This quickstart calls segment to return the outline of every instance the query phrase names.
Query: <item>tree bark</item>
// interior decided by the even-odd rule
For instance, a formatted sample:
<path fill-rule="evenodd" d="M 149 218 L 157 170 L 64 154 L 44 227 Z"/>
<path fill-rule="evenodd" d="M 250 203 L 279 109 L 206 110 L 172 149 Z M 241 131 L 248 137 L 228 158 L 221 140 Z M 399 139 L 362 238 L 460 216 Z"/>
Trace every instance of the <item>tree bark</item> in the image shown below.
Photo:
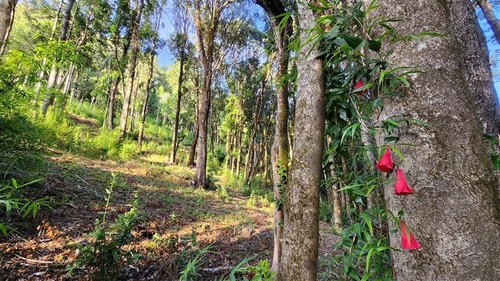
<path fill-rule="evenodd" d="M 297 81 L 297 94 L 294 136 L 294 154 L 290 171 L 290 181 L 284 195 L 284 234 L 282 260 L 280 268 L 279 280 L 292 280 L 311 281 L 316 280 L 318 261 L 319 231 L 319 204 L 320 184 L 322 176 L 322 157 L 324 141 L 325 111 L 324 62 L 319 56 L 319 48 L 311 43 L 306 44 L 310 35 L 309 30 L 315 27 L 315 16 L 306 2 L 298 1 L 298 14 L 300 33 L 300 40 L 304 45 L 298 54 L 297 67 L 298 74 Z"/>
<path fill-rule="evenodd" d="M 4 54 L 9 36 L 12 29 L 13 24 L 15 15 L 15 11 L 17 0 L 3 0 L 0 6 L 0 56 Z"/>
<path fill-rule="evenodd" d="M 211 100 L 211 87 L 213 75 L 213 69 L 214 41 L 220 18 L 222 12 L 233 0 L 222 1 L 218 0 L 210 4 L 211 11 L 209 15 L 201 15 L 202 8 L 199 0 L 194 0 L 194 15 L 191 14 L 196 30 L 198 41 L 198 46 L 204 70 L 203 77 L 201 97 L 201 106 L 198 118 L 199 141 L 194 183 L 199 188 L 205 187 L 206 183 L 207 142 L 208 138 L 207 129 L 207 123 Z M 208 22 L 202 22 L 202 17 L 205 21 L 205 16 L 208 17 Z M 188 10 L 191 12 L 188 6 Z"/>
<path fill-rule="evenodd" d="M 456 38 L 459 53 L 461 53 L 461 60 L 465 66 L 462 70 L 468 88 L 476 105 L 476 114 L 479 118 L 482 124 L 484 133 L 495 136 L 499 133 L 500 119 L 500 115 L 497 96 L 494 90 L 489 58 L 486 46 L 486 40 L 482 31 L 479 26 L 473 5 L 469 0 L 459 0 L 457 1 L 447 0 L 451 23 L 452 33 Z"/>
<path fill-rule="evenodd" d="M 139 29 L 140 25 L 143 6 L 143 0 L 136 0 L 136 14 L 131 26 L 132 32 L 131 44 L 132 44 L 131 52 L 131 56 L 129 62 L 128 75 L 128 87 L 126 92 L 124 96 L 123 103 L 120 120 L 120 140 L 124 137 L 126 132 L 128 117 L 131 96 L 134 89 L 137 59 L 139 51 Z"/>
<path fill-rule="evenodd" d="M 479 6 L 492 30 L 495 37 L 498 43 L 500 44 L 500 23 L 493 12 L 493 10 L 491 4 L 486 0 L 476 0 L 476 2 Z"/>
<path fill-rule="evenodd" d="M 292 32 L 292 25 L 289 19 L 282 29 L 279 25 L 282 19 L 278 17 L 285 13 L 285 9 L 281 1 L 261 0 L 255 2 L 262 7 L 268 15 L 273 26 L 276 45 L 276 52 L 277 64 L 276 77 L 278 82 L 277 89 L 278 87 L 276 102 L 276 124 L 274 140 L 271 150 L 271 162 L 273 178 L 274 205 L 275 205 L 273 224 L 274 224 L 273 231 L 274 236 L 273 247 L 273 259 L 271 268 L 275 273 L 275 277 L 279 276 L 282 251 L 283 231 L 283 214 L 282 205 L 277 203 L 281 201 L 281 193 L 280 189 L 286 189 L 286 182 L 282 182 L 278 169 L 283 169 L 285 179 L 288 179 L 289 145 L 288 144 L 288 118 L 289 114 L 288 93 L 288 80 L 283 78 L 288 72 L 289 51 L 288 50 L 289 37 Z M 282 83 L 280 87 L 278 83 Z"/>
<path fill-rule="evenodd" d="M 197 89 L 196 91 L 196 98 L 195 113 L 196 119 L 193 131 L 193 137 L 191 145 L 190 152 L 187 165 L 190 166 L 194 166 L 194 159 L 195 157 L 198 140 L 199 132 L 199 128 L 198 124 L 199 124 L 198 120 L 199 116 L 199 94 Z M 195 86 L 198 90 L 199 83 L 199 79 L 197 75 L 195 77 Z"/>
<path fill-rule="evenodd" d="M 465 5 L 466 1 L 455 2 L 435 0 L 422 2 L 393 0 L 385 0 L 372 16 L 401 20 L 392 24 L 403 35 L 424 31 L 438 32 L 449 37 L 425 37 L 412 41 L 400 41 L 385 47 L 394 49 L 393 55 L 389 57 L 389 63 L 395 65 L 415 65 L 426 74 L 415 74 L 408 78 L 411 88 L 394 97 L 384 99 L 384 107 L 378 119 L 379 123 L 394 115 L 422 120 L 430 124 L 432 128 L 412 125 L 399 128 L 400 143 L 411 143 L 413 146 L 401 146 L 400 150 L 407 160 L 400 165 L 414 193 L 403 198 L 395 196 L 392 192 L 385 192 L 386 207 L 396 214 L 402 209 L 409 227 L 422 248 L 416 251 L 393 251 L 394 273 L 396 280 L 500 280 L 500 258 L 498 202 L 495 193 L 498 183 L 493 175 L 492 165 L 482 139 L 483 123 L 482 116 L 478 116 L 477 97 L 468 85 L 472 81 L 462 75 L 468 71 L 461 50 L 461 37 L 456 34 L 458 5 Z M 390 245 L 396 249 L 400 248 L 400 234 L 390 232 Z M 377 138 L 379 145 L 383 143 L 384 134 L 380 133 Z M 491 87 L 487 79 L 482 79 L 485 87 Z"/>
<path fill-rule="evenodd" d="M 182 90 L 182 86 L 184 78 L 184 65 L 186 58 L 184 47 L 182 48 L 180 54 L 180 69 L 178 79 L 178 86 L 177 97 L 176 110 L 174 122 L 173 126 L 171 151 L 170 156 L 170 163 L 174 163 L 176 156 L 176 148 L 178 132 L 179 120 L 180 112 L 181 108 Z M 187 34 L 185 34 L 183 39 L 184 41 L 183 45 L 184 46 L 187 39 Z"/>

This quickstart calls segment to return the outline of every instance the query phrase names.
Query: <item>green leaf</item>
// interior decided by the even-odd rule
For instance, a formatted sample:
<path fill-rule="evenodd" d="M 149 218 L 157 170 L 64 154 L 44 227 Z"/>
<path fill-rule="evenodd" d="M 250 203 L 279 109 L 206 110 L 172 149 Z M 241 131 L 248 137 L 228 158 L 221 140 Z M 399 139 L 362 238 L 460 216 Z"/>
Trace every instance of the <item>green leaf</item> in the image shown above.
<path fill-rule="evenodd" d="M 343 36 L 343 37 L 346 42 L 352 49 L 356 49 L 361 46 L 361 45 L 364 41 L 362 38 L 353 36 Z"/>
<path fill-rule="evenodd" d="M 368 44 L 369 49 L 370 49 L 377 52 L 380 51 L 381 47 L 381 42 L 376 40 L 370 40 Z"/>

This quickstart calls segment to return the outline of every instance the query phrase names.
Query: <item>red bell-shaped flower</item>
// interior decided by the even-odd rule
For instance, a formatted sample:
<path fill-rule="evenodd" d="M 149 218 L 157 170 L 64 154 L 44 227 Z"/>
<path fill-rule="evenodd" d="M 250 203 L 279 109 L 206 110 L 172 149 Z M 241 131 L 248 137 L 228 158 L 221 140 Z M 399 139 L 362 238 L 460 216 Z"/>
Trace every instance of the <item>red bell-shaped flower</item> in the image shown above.
<path fill-rule="evenodd" d="M 376 168 L 380 170 L 381 172 L 385 172 L 386 173 L 392 171 L 393 167 L 393 164 L 390 153 L 390 149 L 388 147 L 376 165 Z"/>
<path fill-rule="evenodd" d="M 412 194 L 413 192 L 411 188 L 408 185 L 406 181 L 402 170 L 398 168 L 397 170 L 396 168 L 396 180 L 394 188 L 395 194 L 400 195 L 405 195 Z"/>
<path fill-rule="evenodd" d="M 355 84 L 354 89 L 355 90 L 359 88 L 360 88 L 364 87 L 364 83 L 363 83 L 362 79 L 359 79 L 357 83 Z M 358 95 L 360 95 L 365 94 L 367 91 L 367 89 L 364 90 L 356 93 Z"/>
<path fill-rule="evenodd" d="M 413 236 L 410 231 L 407 227 L 406 223 L 404 220 L 400 220 L 401 232 L 401 248 L 411 250 L 415 249 L 419 249 L 420 247 L 419 243 L 416 240 Z"/>

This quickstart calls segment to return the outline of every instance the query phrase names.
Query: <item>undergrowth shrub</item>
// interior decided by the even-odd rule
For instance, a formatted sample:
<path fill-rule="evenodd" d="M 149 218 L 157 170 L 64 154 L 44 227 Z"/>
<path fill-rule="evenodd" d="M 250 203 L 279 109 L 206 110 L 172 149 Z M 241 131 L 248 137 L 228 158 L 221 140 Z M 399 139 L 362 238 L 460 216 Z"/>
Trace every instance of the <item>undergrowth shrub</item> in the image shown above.
<path fill-rule="evenodd" d="M 106 218 L 107 212 L 112 196 L 113 188 L 116 182 L 116 177 L 113 173 L 113 177 L 110 188 L 106 189 L 107 195 L 105 208 L 102 220 L 96 219 L 94 229 L 92 232 L 86 235 L 89 239 L 89 243 L 81 243 L 77 245 L 78 253 L 76 261 L 68 265 L 66 270 L 71 273 L 83 267 L 87 267 L 93 271 L 95 279 L 102 280 L 116 280 L 120 270 L 124 265 L 124 263 L 136 263 L 140 255 L 132 251 L 125 250 L 124 246 L 129 245 L 133 239 L 131 232 L 134 223 L 138 215 L 138 197 L 137 192 L 134 199 L 132 208 L 127 212 L 118 216 L 112 224 L 106 224 Z"/>
<path fill-rule="evenodd" d="M 51 197 L 45 197 L 33 200 L 26 197 L 23 193 L 23 189 L 41 180 L 37 180 L 19 185 L 13 177 L 11 182 L 0 187 L 0 232 L 6 237 L 10 231 L 16 231 L 7 221 L 11 220 L 11 215 L 15 214 L 23 218 L 24 218 L 30 215 L 34 218 L 36 217 L 42 207 L 52 209 L 54 204 Z"/>

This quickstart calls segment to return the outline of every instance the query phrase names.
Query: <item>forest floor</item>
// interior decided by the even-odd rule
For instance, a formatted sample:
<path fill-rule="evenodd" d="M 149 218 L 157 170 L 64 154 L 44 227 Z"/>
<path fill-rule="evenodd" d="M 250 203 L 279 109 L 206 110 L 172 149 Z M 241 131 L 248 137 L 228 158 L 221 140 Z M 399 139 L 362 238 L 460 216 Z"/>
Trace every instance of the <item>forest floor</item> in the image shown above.
<path fill-rule="evenodd" d="M 53 209 L 43 208 L 35 219 L 26 218 L 14 224 L 18 231 L 10 233 L 9 238 L 0 238 L 0 280 L 92 280 L 90 268 L 82 268 L 71 274 L 65 271 L 66 266 L 76 260 L 78 252 L 77 244 L 93 243 L 87 234 L 93 231 L 96 218 L 102 219 L 106 203 L 106 189 L 110 187 L 113 172 L 116 176 L 106 220 L 112 223 L 118 216 L 130 210 L 136 193 L 138 194 L 138 216 L 131 231 L 132 241 L 126 248 L 137 253 L 138 260 L 127 264 L 119 273 L 119 280 L 178 280 L 178 273 L 187 260 L 195 258 L 201 249 L 210 245 L 210 252 L 197 267 L 202 280 L 213 280 L 227 273 L 244 257 L 257 256 L 249 263 L 254 265 L 263 259 L 272 260 L 272 206 L 247 203 L 250 198 L 227 186 L 228 198 L 222 198 L 214 191 L 196 189 L 191 186 L 194 170 L 183 166 L 162 164 L 156 161 L 162 156 L 151 155 L 128 161 L 98 160 L 62 151 L 52 151 L 46 162 L 47 176 L 45 181 L 34 184 L 26 190 L 38 198 L 49 195 L 54 201 Z M 320 255 L 332 254 L 334 239 L 329 224 L 322 223 Z M 225 179 L 217 176 L 216 185 L 222 185 Z"/>

